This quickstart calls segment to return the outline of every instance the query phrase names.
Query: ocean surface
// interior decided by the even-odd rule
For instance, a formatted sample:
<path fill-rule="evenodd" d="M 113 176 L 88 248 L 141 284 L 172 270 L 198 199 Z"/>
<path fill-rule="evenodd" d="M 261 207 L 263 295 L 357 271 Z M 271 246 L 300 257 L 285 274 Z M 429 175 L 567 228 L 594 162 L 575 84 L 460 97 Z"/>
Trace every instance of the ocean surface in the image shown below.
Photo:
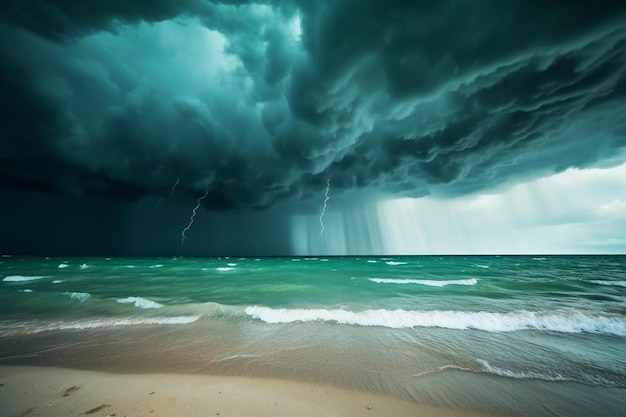
<path fill-rule="evenodd" d="M 444 256 L 362 257 L 276 258 L 51 258 L 5 257 L 0 259 L 0 364 L 37 364 L 138 372 L 154 370 L 296 378 L 385 393 L 416 401 L 510 415 L 626 416 L 626 256 Z"/>

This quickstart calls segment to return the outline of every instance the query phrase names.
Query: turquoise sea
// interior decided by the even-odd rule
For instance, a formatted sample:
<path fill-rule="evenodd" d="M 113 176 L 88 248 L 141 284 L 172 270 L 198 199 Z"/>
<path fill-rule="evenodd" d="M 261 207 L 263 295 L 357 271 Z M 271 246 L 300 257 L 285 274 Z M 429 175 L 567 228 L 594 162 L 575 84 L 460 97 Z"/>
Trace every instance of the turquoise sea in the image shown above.
<path fill-rule="evenodd" d="M 626 256 L 442 256 L 364 257 L 272 258 L 53 258 L 7 257 L 0 259 L 0 364 L 26 364 L 134 372 L 170 372 L 236 374 L 302 379 L 379 392 L 422 402 L 510 415 L 626 416 Z"/>

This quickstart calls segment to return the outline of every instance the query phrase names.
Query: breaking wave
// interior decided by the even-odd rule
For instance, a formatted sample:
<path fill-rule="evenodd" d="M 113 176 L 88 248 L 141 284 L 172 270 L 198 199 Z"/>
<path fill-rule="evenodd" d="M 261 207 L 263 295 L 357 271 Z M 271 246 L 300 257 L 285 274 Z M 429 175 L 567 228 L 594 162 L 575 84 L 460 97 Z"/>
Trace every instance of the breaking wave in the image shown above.
<path fill-rule="evenodd" d="M 79 292 L 65 292 L 63 294 L 68 296 L 73 299 L 81 302 L 85 302 L 91 298 L 91 294 L 87 293 Z"/>
<path fill-rule="evenodd" d="M 472 286 L 477 284 L 478 280 L 474 278 L 470 279 L 452 280 L 430 280 L 408 279 L 396 279 L 374 278 L 368 278 L 371 282 L 386 284 L 416 284 L 428 286 L 439 287 L 443 287 L 449 285 L 459 285 Z"/>
<path fill-rule="evenodd" d="M 590 282 L 601 285 L 608 286 L 617 286 L 626 287 L 626 281 L 620 281 L 600 280 L 592 280 L 588 282 Z"/>
<path fill-rule="evenodd" d="M 392 266 L 402 265 L 406 265 L 407 263 L 408 262 L 391 261 L 387 261 L 386 264 Z"/>
<path fill-rule="evenodd" d="M 13 275 L 11 276 L 7 276 L 2 280 L 5 282 L 24 282 L 42 279 L 42 278 L 46 278 L 46 276 L 27 276 L 17 275 Z"/>
<path fill-rule="evenodd" d="M 586 312 L 543 312 L 517 311 L 508 313 L 451 311 L 413 311 L 400 309 L 394 310 L 379 309 L 359 311 L 350 311 L 343 309 L 290 309 L 259 306 L 250 306 L 244 309 L 248 316 L 270 324 L 302 322 L 329 322 L 341 324 L 398 328 L 435 327 L 462 330 L 472 329 L 493 332 L 508 332 L 526 330 L 550 331 L 564 333 L 601 333 L 626 337 L 626 319 L 618 315 L 604 315 Z"/>
<path fill-rule="evenodd" d="M 163 307 L 163 305 L 148 299 L 143 298 L 139 297 L 128 297 L 124 298 L 120 298 L 115 300 L 119 303 L 126 304 L 134 304 L 136 307 L 144 309 L 153 309 Z"/>
<path fill-rule="evenodd" d="M 24 334 L 34 334 L 48 331 L 63 330 L 85 330 L 111 327 L 128 326 L 163 325 L 178 325 L 189 324 L 199 320 L 201 316 L 178 316 L 174 317 L 156 317 L 134 318 L 117 318 L 60 322 L 44 323 L 34 326 L 32 322 L 24 323 L 4 324 L 0 325 L 0 335 L 4 336 L 8 336 Z"/>

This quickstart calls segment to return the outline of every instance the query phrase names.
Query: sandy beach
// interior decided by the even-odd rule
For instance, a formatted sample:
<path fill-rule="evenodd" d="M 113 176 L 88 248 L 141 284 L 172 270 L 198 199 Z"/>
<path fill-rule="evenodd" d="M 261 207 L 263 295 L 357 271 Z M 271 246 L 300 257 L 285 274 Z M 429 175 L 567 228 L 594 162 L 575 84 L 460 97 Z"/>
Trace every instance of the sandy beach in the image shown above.
<path fill-rule="evenodd" d="M 624 357 L 623 287 L 610 276 L 625 265 L 623 258 L 567 257 L 499 257 L 449 258 L 407 257 L 392 261 L 385 258 L 273 259 L 109 259 L 17 259 L 1 264 L 0 286 L 0 417 L 31 416 L 282 416 L 462 416 L 481 415 L 551 417 L 615 417 L 626 409 Z"/>
<path fill-rule="evenodd" d="M 71 416 L 162 417 L 253 416 L 397 416 L 427 416 L 460 417 L 487 416 L 466 411 L 422 405 L 382 395 L 341 389 L 333 386 L 274 379 L 201 375 L 159 374 L 119 374 L 48 367 L 0 366 L 0 401 L 3 416 L 19 417 L 32 416 L 64 417 Z"/>

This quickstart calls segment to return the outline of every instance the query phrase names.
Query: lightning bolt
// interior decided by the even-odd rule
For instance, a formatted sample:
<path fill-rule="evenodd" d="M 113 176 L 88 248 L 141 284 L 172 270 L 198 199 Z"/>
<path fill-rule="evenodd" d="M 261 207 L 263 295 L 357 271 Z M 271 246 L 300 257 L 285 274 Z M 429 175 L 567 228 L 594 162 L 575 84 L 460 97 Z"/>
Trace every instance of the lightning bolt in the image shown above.
<path fill-rule="evenodd" d="M 200 206 L 203 199 L 207 197 L 208 193 L 208 189 L 207 188 L 204 195 L 197 199 L 197 205 L 193 208 L 189 223 L 185 229 L 181 232 L 181 246 L 184 246 L 184 242 L 186 238 L 186 237 L 185 233 L 189 230 L 193 223 L 197 210 Z"/>
<path fill-rule="evenodd" d="M 152 211 L 149 217 L 153 215 L 157 210 L 165 198 L 170 198 L 174 193 L 176 189 L 180 182 L 180 178 L 177 178 L 177 179 L 174 185 L 172 186 L 171 191 L 167 197 L 161 196 L 159 200 Z"/>
<path fill-rule="evenodd" d="M 177 178 L 177 179 L 174 185 L 172 186 L 170 194 L 166 197 L 169 198 L 175 193 L 176 188 L 180 182 L 180 178 Z"/>
<path fill-rule="evenodd" d="M 324 227 L 323 218 L 325 214 L 327 206 L 327 203 L 329 199 L 330 182 L 330 178 L 327 180 L 327 184 L 325 190 L 325 197 L 322 210 L 319 218 L 320 226 L 320 238 L 324 239 Z"/>

